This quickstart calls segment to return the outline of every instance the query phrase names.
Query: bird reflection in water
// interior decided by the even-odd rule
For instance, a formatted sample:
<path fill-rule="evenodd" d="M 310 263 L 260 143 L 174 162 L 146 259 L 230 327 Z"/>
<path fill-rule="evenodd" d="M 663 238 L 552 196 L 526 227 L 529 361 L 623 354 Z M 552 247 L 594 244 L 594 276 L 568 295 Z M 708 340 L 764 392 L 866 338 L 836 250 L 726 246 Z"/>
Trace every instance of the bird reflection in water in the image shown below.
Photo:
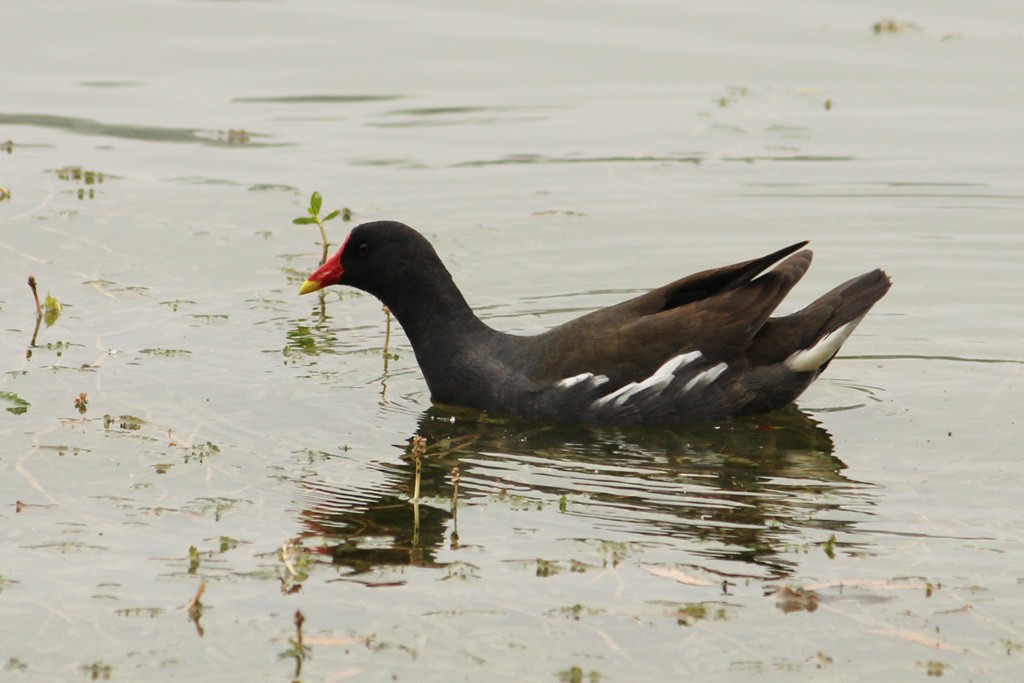
<path fill-rule="evenodd" d="M 731 577 L 786 578 L 796 566 L 786 555 L 795 543 L 806 543 L 804 530 L 851 532 L 871 512 L 871 486 L 842 476 L 846 465 L 835 456 L 831 435 L 809 416 L 792 406 L 768 415 L 682 429 L 601 428 L 592 426 L 537 424 L 494 419 L 469 410 L 433 407 L 424 413 L 406 451 L 408 457 L 418 436 L 425 440 L 420 481 L 421 499 L 413 499 L 415 465 L 401 457 L 381 465 L 388 483 L 371 491 L 303 481 L 303 536 L 319 538 L 334 564 L 350 569 L 346 578 L 355 580 L 371 570 L 391 566 L 444 567 L 438 553 L 459 547 L 456 504 L 506 497 L 543 506 L 569 499 L 568 513 L 591 518 L 597 536 L 668 541 L 681 547 L 681 562 L 700 564 L 727 580 Z"/>

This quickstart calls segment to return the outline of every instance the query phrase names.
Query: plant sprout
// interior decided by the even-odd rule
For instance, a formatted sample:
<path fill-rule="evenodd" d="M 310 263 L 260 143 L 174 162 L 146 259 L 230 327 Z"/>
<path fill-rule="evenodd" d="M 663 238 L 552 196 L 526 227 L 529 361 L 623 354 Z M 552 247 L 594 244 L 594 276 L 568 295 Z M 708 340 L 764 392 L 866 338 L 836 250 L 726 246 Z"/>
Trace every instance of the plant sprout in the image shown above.
<path fill-rule="evenodd" d="M 319 192 L 315 191 L 311 195 L 309 207 L 307 209 L 308 215 L 295 218 L 292 222 L 297 225 L 309 225 L 316 224 L 319 228 L 321 235 L 323 247 L 322 257 L 320 263 L 321 266 L 326 262 L 328 255 L 329 244 L 324 223 L 328 221 L 332 220 L 342 214 L 342 210 L 335 210 L 323 217 L 319 216 L 322 206 L 322 196 Z M 349 215 L 346 209 L 346 215 Z"/>

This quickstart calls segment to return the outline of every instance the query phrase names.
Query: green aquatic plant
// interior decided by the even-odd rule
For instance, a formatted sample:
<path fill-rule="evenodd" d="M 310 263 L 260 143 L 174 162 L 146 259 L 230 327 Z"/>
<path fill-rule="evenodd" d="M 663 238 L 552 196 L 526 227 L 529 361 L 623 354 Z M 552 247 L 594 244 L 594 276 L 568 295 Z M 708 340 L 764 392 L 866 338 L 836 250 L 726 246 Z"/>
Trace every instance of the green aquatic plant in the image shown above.
<path fill-rule="evenodd" d="M 303 634 L 302 630 L 305 618 L 300 610 L 296 610 L 293 621 L 296 631 L 295 637 L 289 639 L 290 647 L 278 655 L 279 659 L 286 659 L 291 658 L 295 660 L 295 671 L 293 679 L 298 680 L 301 675 L 302 665 L 305 660 L 311 653 L 311 648 L 304 644 Z"/>
<path fill-rule="evenodd" d="M 833 533 L 829 538 L 824 545 L 824 551 L 826 555 L 829 559 L 834 559 L 835 557 L 836 536 Z"/>
<path fill-rule="evenodd" d="M 339 210 L 334 210 L 325 216 L 321 217 L 320 214 L 322 206 L 322 196 L 319 192 L 315 191 L 311 195 L 309 207 L 307 209 L 308 215 L 295 218 L 292 222 L 297 225 L 310 225 L 314 224 L 318 226 L 321 234 L 323 250 L 322 257 L 320 263 L 321 265 L 326 262 L 328 256 L 329 244 L 324 223 L 336 218 L 344 212 L 343 220 L 348 220 L 350 216 L 349 209 Z"/>
<path fill-rule="evenodd" d="M 101 661 L 97 661 L 92 663 L 83 665 L 79 668 L 88 675 L 93 680 L 110 680 L 113 670 L 112 666 Z"/>
<path fill-rule="evenodd" d="M 9 657 L 8 661 L 4 667 L 4 671 L 12 671 L 20 673 L 24 672 L 28 669 L 28 665 L 17 657 Z"/>
<path fill-rule="evenodd" d="M 315 563 L 315 559 L 312 554 L 301 545 L 301 540 L 286 540 L 278 551 L 278 559 L 282 562 L 283 570 L 279 575 L 283 595 L 287 595 L 300 591 L 302 582 L 309 578 L 309 573 Z"/>
<path fill-rule="evenodd" d="M 139 431 L 146 423 L 144 419 L 131 415 L 127 415 L 113 416 L 106 413 L 103 417 L 103 422 L 104 428 L 108 430 L 114 428 L 126 431 Z"/>
<path fill-rule="evenodd" d="M 14 392 L 4 391 L 0 391 L 0 400 L 8 402 L 12 404 L 4 408 L 9 412 L 16 415 L 24 414 L 28 410 L 30 403 Z"/>
<path fill-rule="evenodd" d="M 558 671 L 556 675 L 560 683 L 598 683 L 601 679 L 600 671 L 594 670 L 586 673 L 580 666 L 574 666 L 565 670 Z"/>
<path fill-rule="evenodd" d="M 81 166 L 67 166 L 55 170 L 58 179 L 84 185 L 86 187 L 79 187 L 76 193 L 79 200 L 89 199 L 94 199 L 96 194 L 95 186 L 104 182 L 106 176 L 101 172 L 83 169 Z"/>
<path fill-rule="evenodd" d="M 190 447 L 185 455 L 184 460 L 186 464 L 193 462 L 204 463 L 206 459 L 220 452 L 220 448 L 208 440 L 205 443 L 194 445 Z"/>
<path fill-rule="evenodd" d="M 541 558 L 536 559 L 536 576 L 542 578 L 547 578 L 553 576 L 561 571 L 561 569 L 556 562 L 555 562 Z"/>
<path fill-rule="evenodd" d="M 165 613 L 165 609 L 157 607 L 137 607 L 133 608 L 127 608 L 115 610 L 114 614 L 117 616 L 126 617 L 132 617 L 147 616 L 151 618 L 155 618 L 160 616 Z"/>

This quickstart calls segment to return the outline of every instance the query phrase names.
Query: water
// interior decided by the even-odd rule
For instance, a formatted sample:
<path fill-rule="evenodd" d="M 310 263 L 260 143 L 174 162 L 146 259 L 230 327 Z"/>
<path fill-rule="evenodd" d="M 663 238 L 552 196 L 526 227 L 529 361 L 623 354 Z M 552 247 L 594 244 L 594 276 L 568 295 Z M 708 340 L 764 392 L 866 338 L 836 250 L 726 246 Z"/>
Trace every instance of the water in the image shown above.
<path fill-rule="evenodd" d="M 1020 436 L 1024 276 L 1021 92 L 1021 10 L 993 1 L 955 12 L 926 3 L 839 5 L 518 4 L 460 5 L 255 2 L 53 2 L 6 6 L 0 120 L 0 184 L 11 196 L 0 203 L 0 377 L 1 609 L 0 662 L 11 679 L 209 680 L 900 680 L 931 675 L 953 680 L 1017 680 L 1024 658 Z M 402 219 L 430 236 L 474 307 L 497 328 L 528 334 L 697 270 L 752 257 L 809 238 L 817 261 L 783 307 L 790 311 L 838 282 L 880 265 L 896 283 L 797 407 L 774 416 L 683 431 L 552 428 L 433 410 L 407 341 L 397 328 L 385 364 L 380 304 L 351 290 L 298 299 L 297 286 L 319 259 L 316 228 L 290 225 L 318 189 L 327 209 L 349 207 L 355 220 Z M 28 275 L 63 304 L 62 316 L 29 347 L 35 322 Z M 419 506 L 412 505 L 413 467 L 402 458 L 415 434 L 428 439 Z M 296 609 L 311 656 L 296 658 Z M 338 244 L 350 226 L 334 220 L 329 239 Z M 203 582 L 202 609 L 185 609 Z"/>

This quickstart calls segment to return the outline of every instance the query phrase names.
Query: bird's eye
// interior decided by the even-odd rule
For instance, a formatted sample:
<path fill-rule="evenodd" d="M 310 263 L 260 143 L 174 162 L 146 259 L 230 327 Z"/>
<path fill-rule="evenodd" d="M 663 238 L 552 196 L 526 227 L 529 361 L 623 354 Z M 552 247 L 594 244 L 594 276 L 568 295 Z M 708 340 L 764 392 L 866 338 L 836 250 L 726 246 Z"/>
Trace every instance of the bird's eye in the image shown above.
<path fill-rule="evenodd" d="M 363 256 L 367 255 L 370 251 L 370 245 L 364 242 L 359 245 L 358 250 L 359 255 Z"/>

